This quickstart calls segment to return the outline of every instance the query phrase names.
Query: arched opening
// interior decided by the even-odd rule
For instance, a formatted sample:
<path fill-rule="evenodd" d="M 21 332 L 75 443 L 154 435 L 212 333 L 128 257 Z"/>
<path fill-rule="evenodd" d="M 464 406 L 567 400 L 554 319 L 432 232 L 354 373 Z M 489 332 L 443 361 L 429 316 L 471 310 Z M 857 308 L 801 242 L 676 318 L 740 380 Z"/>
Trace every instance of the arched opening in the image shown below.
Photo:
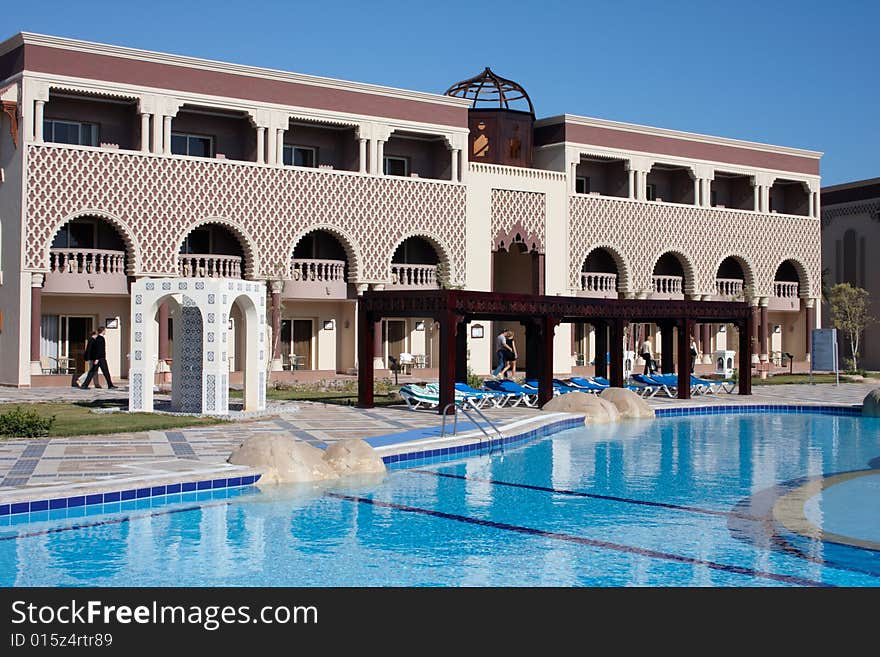
<path fill-rule="evenodd" d="M 652 274 L 652 298 L 667 299 L 683 299 L 685 286 L 685 265 L 677 254 L 667 252 L 660 257 L 655 264 Z"/>
<path fill-rule="evenodd" d="M 130 311 L 126 267 L 133 254 L 128 253 L 125 238 L 110 221 L 98 216 L 84 215 L 67 221 L 55 234 L 48 250 L 48 268 L 41 291 L 39 338 L 39 369 L 34 374 L 62 376 L 72 383 L 87 369 L 84 358 L 84 346 L 92 331 L 106 323 L 110 325 L 105 335 L 109 371 L 114 379 L 127 377 L 128 361 L 123 355 L 127 350 L 127 332 L 123 329 Z"/>
<path fill-rule="evenodd" d="M 344 246 L 336 236 L 325 230 L 315 230 L 303 236 L 294 248 L 291 262 L 290 279 L 285 287 L 285 297 L 298 298 L 344 299 L 347 295 L 347 283 L 349 270 L 348 255 Z"/>
<path fill-rule="evenodd" d="M 209 223 L 198 226 L 188 233 L 181 244 L 178 257 L 178 275 L 182 277 L 243 278 L 245 267 L 245 251 L 239 238 L 227 227 L 218 223 Z"/>
<path fill-rule="evenodd" d="M 425 238 L 414 236 L 406 239 L 398 246 L 393 255 L 391 263 L 391 281 L 390 288 L 397 289 L 435 289 L 440 288 L 437 269 L 440 258 L 434 246 Z"/>
<path fill-rule="evenodd" d="M 607 298 L 617 298 L 620 273 L 617 263 L 611 252 L 604 248 L 596 248 L 587 255 L 582 266 L 580 285 L 580 296 Z"/>
<path fill-rule="evenodd" d="M 774 278 L 774 296 L 785 298 L 797 297 L 799 292 L 799 286 L 801 282 L 800 276 L 796 265 L 792 260 L 787 260 L 780 264 L 776 271 Z"/>
<path fill-rule="evenodd" d="M 203 321 L 202 314 L 195 302 L 184 294 L 178 297 L 169 297 L 163 301 L 169 302 L 169 313 L 173 330 L 173 341 L 170 341 L 172 358 L 171 409 L 176 412 L 193 413 L 203 413 L 203 368 L 202 364 L 203 344 Z"/>
<path fill-rule="evenodd" d="M 729 256 L 723 260 L 720 264 L 716 274 L 716 294 L 724 300 L 734 300 L 743 299 L 745 295 L 746 278 L 744 270 L 740 262 L 737 258 Z"/>
<path fill-rule="evenodd" d="M 259 344 L 259 322 L 258 311 L 249 297 L 242 295 L 234 300 L 230 315 L 241 318 L 235 325 L 240 328 L 236 331 L 237 342 L 236 346 L 238 369 L 241 373 L 241 381 L 243 385 L 243 411 L 259 409 L 260 373 L 262 372 L 268 346 Z"/>
<path fill-rule="evenodd" d="M 535 244 L 529 245 L 520 233 L 516 233 L 509 244 L 499 243 L 497 250 L 493 252 L 493 265 L 492 269 L 493 291 L 505 293 L 536 294 L 543 294 L 543 254 L 539 253 Z M 536 358 L 537 354 L 532 351 L 533 345 L 527 345 L 525 326 L 519 323 L 496 323 L 492 336 L 498 335 L 500 327 L 512 330 L 515 347 L 517 352 L 516 371 L 526 372 L 529 358 Z"/>

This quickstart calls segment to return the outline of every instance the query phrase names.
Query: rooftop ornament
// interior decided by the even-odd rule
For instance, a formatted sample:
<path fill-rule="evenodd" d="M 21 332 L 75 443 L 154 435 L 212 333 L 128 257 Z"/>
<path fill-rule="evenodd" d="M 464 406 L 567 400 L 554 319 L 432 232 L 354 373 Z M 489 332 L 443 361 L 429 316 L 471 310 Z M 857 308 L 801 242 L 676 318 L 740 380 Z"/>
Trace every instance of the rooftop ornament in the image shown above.
<path fill-rule="evenodd" d="M 452 85 L 444 94 L 450 96 L 464 98 L 472 100 L 472 109 L 494 109 L 497 105 L 497 109 L 519 109 L 510 106 L 512 102 L 524 100 L 528 105 L 528 111 L 534 116 L 534 107 L 526 91 L 517 83 L 499 76 L 492 72 L 487 66 L 479 75 Z"/>

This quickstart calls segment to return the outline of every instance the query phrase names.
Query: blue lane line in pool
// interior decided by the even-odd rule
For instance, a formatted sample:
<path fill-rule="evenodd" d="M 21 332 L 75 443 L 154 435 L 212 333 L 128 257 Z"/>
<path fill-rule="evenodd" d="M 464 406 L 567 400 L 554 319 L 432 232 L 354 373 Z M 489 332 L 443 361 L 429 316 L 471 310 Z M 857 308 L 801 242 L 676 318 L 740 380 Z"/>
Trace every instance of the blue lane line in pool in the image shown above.
<path fill-rule="evenodd" d="M 797 585 L 815 587 L 833 586 L 816 580 L 758 570 L 746 567 L 724 564 L 670 553 L 556 532 L 448 513 L 435 510 L 403 505 L 366 498 L 335 493 L 324 493 L 327 497 L 401 511 L 440 518 L 534 536 L 643 556 L 692 565 L 701 566 L 716 570 Z"/>
<path fill-rule="evenodd" d="M 673 417 L 703 415 L 736 414 L 755 414 L 770 413 L 793 414 L 815 414 L 845 416 L 862 416 L 861 406 L 799 405 L 736 405 L 708 406 L 676 408 L 663 408 L 655 409 L 655 417 Z"/>
<path fill-rule="evenodd" d="M 728 511 L 724 511 L 645 500 L 589 493 L 564 489 L 559 489 L 535 485 L 498 480 L 477 478 L 468 476 L 414 469 L 407 471 L 419 474 L 498 485 L 559 494 L 570 496 L 610 501 L 676 510 L 694 513 L 724 517 L 729 517 L 761 522 L 764 518 L 751 515 Z"/>

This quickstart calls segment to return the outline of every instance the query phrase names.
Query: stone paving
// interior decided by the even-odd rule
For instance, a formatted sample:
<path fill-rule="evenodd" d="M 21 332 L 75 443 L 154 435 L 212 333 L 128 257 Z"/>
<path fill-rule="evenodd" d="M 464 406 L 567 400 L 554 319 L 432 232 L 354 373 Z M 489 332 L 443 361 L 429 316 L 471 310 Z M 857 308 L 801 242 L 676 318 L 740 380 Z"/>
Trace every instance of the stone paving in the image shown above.
<path fill-rule="evenodd" d="M 413 441 L 427 438 L 431 432 L 418 430 L 432 428 L 435 442 L 441 418 L 433 411 L 408 411 L 405 406 L 366 409 L 313 402 L 271 402 L 268 410 L 272 415 L 249 421 L 163 431 L 57 438 L 0 440 L 0 503 L 45 492 L 44 487 L 93 484 L 119 479 L 193 476 L 235 467 L 224 463 L 232 450 L 249 436 L 265 432 L 284 432 L 318 447 L 346 438 L 367 438 L 408 433 Z M 647 401 L 655 408 L 715 405 L 766 404 L 859 405 L 869 391 L 880 386 L 880 382 L 840 384 L 755 386 L 751 397 L 723 393 L 680 400 L 658 395 Z M 51 388 L 47 389 L 0 389 L 0 403 L 94 399 L 125 399 L 125 390 L 83 390 Z M 545 414 L 537 409 L 518 408 L 486 410 L 486 415 L 499 425 L 528 421 L 538 423 L 545 421 Z M 413 442 L 403 442 L 382 450 L 382 454 L 413 449 Z"/>

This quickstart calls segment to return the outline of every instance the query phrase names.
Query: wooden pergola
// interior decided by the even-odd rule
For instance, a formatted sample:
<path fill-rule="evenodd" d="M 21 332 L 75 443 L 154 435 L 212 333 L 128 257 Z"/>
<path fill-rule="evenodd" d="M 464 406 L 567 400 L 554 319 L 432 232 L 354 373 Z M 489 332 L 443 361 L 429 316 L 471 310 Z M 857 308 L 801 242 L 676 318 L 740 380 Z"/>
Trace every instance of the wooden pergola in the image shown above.
<path fill-rule="evenodd" d="M 672 368 L 673 329 L 677 329 L 677 352 L 678 398 L 689 399 L 691 363 L 690 341 L 695 323 L 730 323 L 737 327 L 739 335 L 739 395 L 750 395 L 753 316 L 748 303 L 707 301 L 610 299 L 532 295 L 456 290 L 413 290 L 409 291 L 366 291 L 358 303 L 358 404 L 368 409 L 374 406 L 374 349 L 377 327 L 384 317 L 430 317 L 439 323 L 440 336 L 439 379 L 440 412 L 455 400 L 455 382 L 467 380 L 467 324 L 474 320 L 520 322 L 526 329 L 527 375 L 539 379 L 539 404 L 543 405 L 553 397 L 553 338 L 556 326 L 563 322 L 587 322 L 597 328 L 596 375 L 608 376 L 612 386 L 623 387 L 624 330 L 628 323 L 657 323 L 662 331 L 662 364 L 665 372 Z M 607 351 L 610 362 L 604 362 Z"/>

